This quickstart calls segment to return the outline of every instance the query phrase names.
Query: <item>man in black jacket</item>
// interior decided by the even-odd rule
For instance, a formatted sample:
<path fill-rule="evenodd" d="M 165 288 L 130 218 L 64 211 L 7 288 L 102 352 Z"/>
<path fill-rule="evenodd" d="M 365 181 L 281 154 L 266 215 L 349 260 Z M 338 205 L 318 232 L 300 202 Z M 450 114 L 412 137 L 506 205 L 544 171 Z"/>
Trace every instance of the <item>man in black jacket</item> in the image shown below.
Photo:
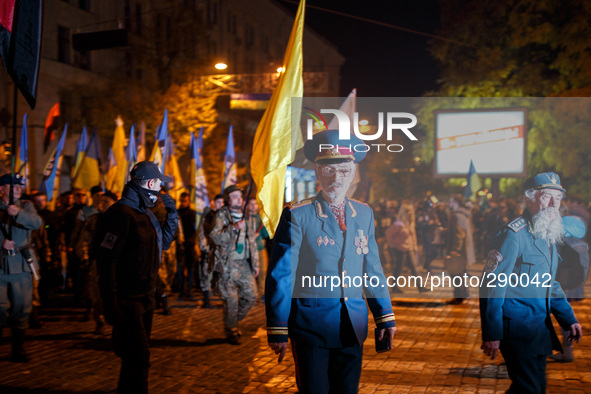
<path fill-rule="evenodd" d="M 153 162 L 143 161 L 134 166 L 130 173 L 131 180 L 127 183 L 121 199 L 107 210 L 101 220 L 93 241 L 96 253 L 100 287 L 104 305 L 105 318 L 113 327 L 113 344 L 115 352 L 122 360 L 117 393 L 148 393 L 149 344 L 155 301 L 154 297 L 157 274 L 162 251 L 168 249 L 173 239 L 178 223 L 178 216 L 174 200 L 166 194 L 159 195 L 161 182 L 171 182 L 171 178 L 163 175 Z M 149 208 L 153 206 L 160 196 L 167 210 L 167 217 L 161 226 Z"/>

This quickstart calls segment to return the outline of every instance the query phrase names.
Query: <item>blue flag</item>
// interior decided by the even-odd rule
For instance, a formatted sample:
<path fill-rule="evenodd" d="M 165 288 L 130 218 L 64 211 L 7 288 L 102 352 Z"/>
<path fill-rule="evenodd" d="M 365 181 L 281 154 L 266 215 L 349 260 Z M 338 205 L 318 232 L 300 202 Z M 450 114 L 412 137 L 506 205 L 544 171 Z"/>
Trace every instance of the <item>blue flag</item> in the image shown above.
<path fill-rule="evenodd" d="M 464 195 L 465 199 L 470 199 L 482 188 L 482 184 L 478 175 L 473 162 L 471 158 L 469 170 L 467 177 L 467 183 L 464 190 Z"/>
<path fill-rule="evenodd" d="M 229 136 L 228 136 L 226 152 L 224 160 L 224 169 L 223 176 L 222 185 L 221 189 L 222 193 L 225 188 L 231 185 L 235 185 L 237 182 L 237 175 L 235 157 L 235 153 L 233 137 L 233 128 L 234 127 L 230 126 Z"/>
<path fill-rule="evenodd" d="M 210 206 L 206 185 L 206 181 L 198 148 L 198 144 L 195 140 L 193 132 L 191 133 L 190 150 L 190 156 L 191 160 L 189 169 L 190 177 L 189 185 L 192 193 L 190 198 L 195 205 L 195 208 L 198 214 L 203 214 L 205 207 Z"/>
<path fill-rule="evenodd" d="M 129 141 L 125 151 L 127 164 L 128 162 L 127 178 L 129 178 L 129 173 L 133 167 L 137 162 L 137 152 L 135 134 L 135 124 L 131 126 Z"/>
<path fill-rule="evenodd" d="M 59 187 L 59 178 L 61 170 L 62 155 L 65 144 L 65 142 L 67 131 L 67 123 L 61 137 L 55 149 L 49 159 L 45 167 L 41 184 L 39 188 L 40 192 L 47 194 L 47 201 L 53 201 L 54 193 Z"/>

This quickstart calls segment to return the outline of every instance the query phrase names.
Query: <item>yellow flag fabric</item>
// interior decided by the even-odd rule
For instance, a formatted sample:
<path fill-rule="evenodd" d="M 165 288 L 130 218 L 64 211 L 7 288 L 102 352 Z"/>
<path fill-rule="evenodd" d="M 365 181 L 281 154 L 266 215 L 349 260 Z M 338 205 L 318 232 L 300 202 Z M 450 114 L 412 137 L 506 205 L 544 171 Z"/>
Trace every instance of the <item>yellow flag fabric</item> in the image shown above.
<path fill-rule="evenodd" d="M 115 175 L 111 185 L 107 185 L 109 190 L 120 195 L 124 188 L 127 170 L 127 161 L 125 155 L 125 149 L 126 143 L 125 132 L 123 126 L 123 122 L 119 116 L 116 120 L 116 126 L 112 147 L 113 155 L 116 163 Z"/>
<path fill-rule="evenodd" d="M 270 236 L 273 237 L 278 224 L 283 206 L 283 201 L 285 186 L 285 177 L 287 165 L 292 161 L 296 150 L 304 146 L 300 132 L 291 133 L 291 119 L 292 115 L 299 121 L 301 114 L 301 108 L 291 108 L 291 97 L 303 97 L 303 52 L 302 48 L 305 7 L 305 0 L 301 0 L 298 9 L 283 62 L 284 70 L 279 79 L 268 106 L 259 124 L 255 135 L 251 160 L 251 171 L 252 177 L 257 187 L 257 199 L 260 209 L 261 218 Z"/>
<path fill-rule="evenodd" d="M 117 173 L 116 174 L 117 168 L 117 163 L 113 153 L 112 148 L 109 148 L 109 154 L 107 160 L 104 179 L 105 180 L 106 188 L 111 191 L 112 186 L 115 182 Z M 119 197 L 122 193 L 118 193 Z"/>
<path fill-rule="evenodd" d="M 94 186 L 101 184 L 101 176 L 99 162 L 100 153 L 98 143 L 98 137 L 95 131 L 92 136 L 89 142 L 73 182 L 73 186 L 84 189 L 89 190 Z"/>

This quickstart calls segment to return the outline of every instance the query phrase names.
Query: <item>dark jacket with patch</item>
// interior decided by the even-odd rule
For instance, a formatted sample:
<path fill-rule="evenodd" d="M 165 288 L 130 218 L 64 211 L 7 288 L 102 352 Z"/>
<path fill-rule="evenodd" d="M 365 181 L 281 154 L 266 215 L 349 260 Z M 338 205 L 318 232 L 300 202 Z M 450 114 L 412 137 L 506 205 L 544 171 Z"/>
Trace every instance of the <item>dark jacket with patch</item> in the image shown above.
<path fill-rule="evenodd" d="M 503 340 L 522 351 L 543 355 L 551 353 L 552 347 L 557 348 L 558 344 L 549 314 L 553 314 L 562 328 L 567 329 L 577 321 L 560 285 L 555 279 L 556 272 L 560 259 L 556 245 L 549 246 L 544 240 L 534 238 L 530 230 L 531 215 L 526 211 L 523 215 L 502 228 L 493 241 L 483 276 L 484 281 L 480 289 L 480 306 L 483 341 Z"/>
<path fill-rule="evenodd" d="M 96 253 L 100 287 L 105 306 L 105 313 L 110 308 L 116 307 L 118 300 L 129 298 L 153 302 L 156 279 L 162 251 L 168 249 L 173 239 L 178 223 L 178 215 L 176 210 L 168 211 L 166 219 L 161 226 L 154 214 L 148 208 L 146 203 L 136 190 L 128 184 L 124 189 L 122 198 L 109 208 L 101 218 L 93 240 L 93 249 Z"/>

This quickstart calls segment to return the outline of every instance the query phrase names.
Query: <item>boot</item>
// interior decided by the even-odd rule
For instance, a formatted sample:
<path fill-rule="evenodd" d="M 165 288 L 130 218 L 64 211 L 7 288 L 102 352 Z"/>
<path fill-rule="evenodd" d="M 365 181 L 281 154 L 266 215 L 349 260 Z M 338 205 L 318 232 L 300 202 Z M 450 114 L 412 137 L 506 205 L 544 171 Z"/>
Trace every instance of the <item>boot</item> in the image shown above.
<path fill-rule="evenodd" d="M 163 314 L 168 316 L 172 314 L 172 313 L 168 305 L 168 299 L 166 295 L 162 295 L 161 298 L 163 309 Z"/>
<path fill-rule="evenodd" d="M 209 295 L 209 291 L 203 291 L 203 303 L 202 308 L 211 308 L 210 300 Z"/>
<path fill-rule="evenodd" d="M 14 362 L 23 362 L 21 363 L 27 362 L 30 360 L 23 347 L 25 334 L 25 330 L 17 329 L 12 329 L 12 350 L 11 361 Z"/>
<path fill-rule="evenodd" d="M 38 313 L 38 308 L 40 308 L 36 306 L 32 306 L 32 308 L 31 312 L 29 316 L 29 328 L 36 329 L 38 329 L 42 327 L 42 325 L 40 321 Z"/>

